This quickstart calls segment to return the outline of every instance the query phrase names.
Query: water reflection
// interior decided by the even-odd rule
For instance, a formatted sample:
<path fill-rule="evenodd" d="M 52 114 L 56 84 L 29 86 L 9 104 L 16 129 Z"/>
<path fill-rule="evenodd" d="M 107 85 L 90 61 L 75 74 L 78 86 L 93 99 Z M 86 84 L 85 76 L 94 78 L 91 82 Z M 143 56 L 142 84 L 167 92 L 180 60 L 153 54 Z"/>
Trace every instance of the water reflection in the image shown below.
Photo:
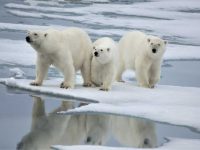
<path fill-rule="evenodd" d="M 65 135 L 65 130 L 70 119 L 70 116 L 63 116 L 65 115 L 59 116 L 55 114 L 55 113 L 62 110 L 67 110 L 71 108 L 72 108 L 72 103 L 63 101 L 60 107 L 56 108 L 54 111 L 49 114 L 45 114 L 45 108 L 44 101 L 39 97 L 33 97 L 34 102 L 32 110 L 32 123 L 31 127 L 30 132 L 25 135 L 18 144 L 17 147 L 18 150 L 32 150 L 32 149 L 36 150 L 41 149 L 45 149 L 49 148 L 50 145 L 55 144 L 64 144 L 66 143 L 62 143 L 63 136 Z"/>
<path fill-rule="evenodd" d="M 107 145 L 109 140 L 115 140 L 122 145 L 130 147 L 145 147 L 150 148 L 156 146 L 156 136 L 154 124 L 150 121 L 131 118 L 118 116 L 108 115 L 95 115 L 87 114 L 65 115 L 59 115 L 55 113 L 61 111 L 66 111 L 74 108 L 76 104 L 70 101 L 62 101 L 59 107 L 54 110 L 49 114 L 45 113 L 45 105 L 43 100 L 39 97 L 33 97 L 34 102 L 32 109 L 32 123 L 30 131 L 24 136 L 18 144 L 17 147 L 18 150 L 33 150 L 50 149 L 50 145 L 59 145 L 57 144 L 66 145 L 78 145 L 82 144 L 97 145 Z M 85 105 L 87 105 L 83 103 L 79 103 L 78 107 Z"/>
<path fill-rule="evenodd" d="M 153 122 L 147 120 L 137 119 L 120 116 L 112 116 L 112 120 L 113 124 L 112 129 L 114 137 L 115 138 L 123 145 L 131 147 L 145 148 L 149 148 L 156 147 L 157 143 L 156 133 L 155 128 L 155 126 Z"/>

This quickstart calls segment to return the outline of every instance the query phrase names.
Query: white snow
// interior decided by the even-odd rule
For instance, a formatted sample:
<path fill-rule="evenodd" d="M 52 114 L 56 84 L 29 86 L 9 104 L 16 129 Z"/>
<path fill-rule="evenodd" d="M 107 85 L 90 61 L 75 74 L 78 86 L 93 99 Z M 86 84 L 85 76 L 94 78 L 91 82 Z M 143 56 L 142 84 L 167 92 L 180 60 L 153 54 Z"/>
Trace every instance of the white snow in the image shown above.
<path fill-rule="evenodd" d="M 24 0 L 24 2 L 30 4 L 28 5 L 33 5 L 33 6 L 37 5 L 41 5 L 41 4 L 45 5 L 54 6 L 64 6 L 58 2 L 62 1 L 64 0 L 56 0 L 50 1 L 38 0 L 40 1 L 36 0 Z"/>
<path fill-rule="evenodd" d="M 200 144 L 200 140 L 196 139 L 185 139 L 173 138 L 169 138 L 170 142 L 166 143 L 162 146 L 158 148 L 150 148 L 152 149 L 146 148 L 142 150 L 145 150 L 178 150 L 199 150 Z M 56 150 L 141 150 L 141 148 L 123 148 L 115 147 L 97 146 L 66 146 L 56 145 L 51 147 Z"/>
<path fill-rule="evenodd" d="M 79 82 L 74 89 L 60 89 L 59 85 L 63 79 L 58 79 L 46 80 L 43 86 L 39 87 L 29 85 L 30 80 L 22 79 L 15 79 L 15 83 L 12 79 L 1 79 L 0 82 L 6 85 L 30 91 L 35 92 L 57 96 L 63 96 L 67 98 L 77 99 L 79 100 L 95 102 L 99 102 L 101 103 L 87 105 L 87 106 L 80 107 L 70 111 L 61 113 L 71 113 L 90 112 L 94 113 L 101 112 L 113 114 L 119 114 L 129 116 L 133 116 L 150 119 L 156 121 L 191 127 L 200 130 L 200 122 L 199 118 L 200 110 L 200 100 L 199 102 L 200 94 L 200 88 L 188 87 L 184 87 L 161 85 L 158 86 L 154 89 L 149 89 L 137 87 L 137 86 L 130 83 L 115 83 L 112 90 L 108 92 L 100 91 L 96 88 L 83 88 Z"/>
<path fill-rule="evenodd" d="M 9 87 L 16 87 L 17 85 L 16 86 L 16 82 L 15 78 L 12 77 L 8 79 L 6 83 Z"/>
<path fill-rule="evenodd" d="M 34 30 L 32 29 L 39 30 L 44 30 L 50 28 L 65 29 L 66 27 L 67 26 L 51 25 L 43 26 L 39 25 L 35 25 L 21 24 L 5 23 L 0 23 L 0 29 L 5 31 L 9 30 L 16 31 L 21 31 L 26 32 L 28 30 Z M 119 36 L 123 34 L 125 32 L 121 31 L 120 31 L 116 29 L 96 29 L 82 28 L 84 29 L 90 33 L 91 34 L 98 34 L 99 36 L 102 35 L 106 36 L 113 35 L 117 35 Z"/>
<path fill-rule="evenodd" d="M 13 77 L 18 78 L 23 78 L 25 74 L 24 71 L 23 72 L 20 68 L 14 67 L 16 68 L 10 68 L 9 70 L 11 74 L 9 74 Z"/>
<path fill-rule="evenodd" d="M 141 3 L 125 4 L 94 4 L 83 7 L 77 6 L 79 7 L 65 8 L 55 7 L 31 6 L 22 4 L 10 3 L 5 5 L 8 12 L 14 15 L 24 17 L 45 18 L 61 19 L 74 21 L 83 24 L 107 26 L 117 27 L 120 32 L 124 31 L 124 27 L 134 29 L 146 30 L 150 31 L 154 34 L 161 36 L 170 37 L 176 38 L 182 42 L 192 44 L 199 45 L 200 35 L 195 33 L 200 33 L 200 29 L 198 26 L 200 23 L 200 14 L 196 13 L 184 12 L 185 11 L 198 9 L 200 2 L 195 0 L 189 1 L 182 0 L 177 2 L 173 1 L 158 1 Z M 49 13 L 49 11 L 57 12 L 55 14 Z M 72 13 L 78 15 L 69 15 Z M 112 17 L 113 14 L 116 17 Z"/>
<path fill-rule="evenodd" d="M 13 40 L 5 39 L 0 39 L 0 50 L 1 48 L 0 55 L 0 64 L 13 64 L 30 65 L 34 65 L 36 60 L 36 53 L 31 46 L 26 43 L 24 39 L 24 41 Z"/>

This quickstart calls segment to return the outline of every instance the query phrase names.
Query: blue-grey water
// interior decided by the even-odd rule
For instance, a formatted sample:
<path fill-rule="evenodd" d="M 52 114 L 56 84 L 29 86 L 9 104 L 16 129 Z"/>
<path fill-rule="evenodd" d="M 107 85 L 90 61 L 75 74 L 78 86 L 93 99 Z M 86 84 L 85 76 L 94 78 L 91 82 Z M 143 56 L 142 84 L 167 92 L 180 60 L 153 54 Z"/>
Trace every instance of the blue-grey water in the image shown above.
<path fill-rule="evenodd" d="M 200 134 L 186 127 L 174 126 L 150 121 L 142 119 L 109 115 L 100 114 L 94 115 L 87 114 L 71 115 L 57 115 L 56 112 L 82 106 L 87 104 L 83 102 L 41 95 L 10 88 L 0 85 L 0 150 L 6 150 L 23 149 L 25 150 L 36 149 L 40 150 L 47 149 L 54 144 L 72 145 L 77 144 L 92 144 L 125 147 L 153 147 L 161 145 L 167 141 L 166 137 L 174 137 L 185 138 L 200 139 Z M 12 0 L 5 1 L 0 0 L 0 23 L 8 23 L 30 25 L 51 25 L 74 26 L 83 28 L 98 29 L 113 29 L 125 31 L 136 29 L 150 33 L 157 33 L 147 28 L 139 28 L 123 26 L 119 26 L 115 24 L 111 25 L 83 22 L 79 20 L 68 20 L 44 17 L 40 18 L 20 16 L 16 14 L 9 13 L 10 8 L 5 7 L 5 4 L 10 3 L 30 5 L 35 6 L 40 6 L 72 8 L 82 8 L 92 6 L 94 2 L 81 0 L 59 1 L 61 2 L 54 1 L 24 0 L 26 1 Z M 170 85 L 185 86 L 200 87 L 200 73 L 199 68 L 200 64 L 200 60 L 184 60 L 180 61 L 164 61 L 162 68 L 162 76 L 159 84 Z M 18 64 L 0 64 L 0 78 L 9 77 L 13 76 L 9 69 L 17 67 L 21 69 L 26 74 L 21 78 L 34 79 L 35 69 L 34 65 L 28 66 L 19 62 Z M 124 19 L 138 19 L 161 21 L 166 20 L 166 18 L 144 16 L 112 13 L 106 12 L 99 14 L 109 18 Z M 20 30 L 6 29 L 0 29 L 0 39 L 24 40 L 25 32 Z M 183 45 L 199 45 L 192 41 L 184 42 L 184 38 L 167 35 L 162 35 L 171 43 Z M 109 4 L 118 5 L 144 3 L 148 1 L 130 0 L 123 1 L 117 0 L 109 0 L 106 2 L 95 2 L 101 4 Z M 77 13 L 45 12 L 48 14 L 52 14 L 68 16 L 77 16 Z M 53 68 L 51 68 L 48 75 L 50 77 L 60 77 L 60 74 Z M 90 35 L 93 40 L 105 35 L 91 32 Z M 180 12 L 191 13 L 199 13 L 198 10 L 191 9 L 189 10 L 181 9 Z M 19 10 L 27 12 L 43 12 L 39 11 L 14 8 L 12 10 Z M 120 36 L 115 33 L 108 35 L 118 41 Z M 141 126 L 143 126 L 141 133 L 139 132 Z M 30 2 L 39 2 L 37 5 Z M 137 134 L 144 134 L 141 137 Z M 51 1 L 56 3 L 51 5 Z M 123 134 L 118 132 L 122 130 Z M 124 141 L 125 138 L 130 139 Z M 94 18 L 88 18 L 92 20 Z"/>

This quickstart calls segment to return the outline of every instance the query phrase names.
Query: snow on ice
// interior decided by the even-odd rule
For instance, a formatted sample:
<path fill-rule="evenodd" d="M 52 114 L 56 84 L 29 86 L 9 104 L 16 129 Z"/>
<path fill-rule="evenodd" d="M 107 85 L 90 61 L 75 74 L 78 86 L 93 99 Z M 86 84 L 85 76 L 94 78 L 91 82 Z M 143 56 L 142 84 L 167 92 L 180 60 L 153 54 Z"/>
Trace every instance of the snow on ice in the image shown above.
<path fill-rule="evenodd" d="M 92 104 L 82 107 L 66 112 L 61 113 L 77 113 L 88 112 L 93 113 L 102 112 L 112 114 L 119 114 L 129 116 L 133 116 L 150 119 L 155 121 L 169 123 L 177 125 L 187 126 L 196 129 L 200 131 L 200 121 L 198 118 L 198 114 L 200 114 L 200 103 L 199 99 L 200 95 L 200 88 L 190 87 L 181 87 L 175 86 L 159 85 L 154 89 L 149 89 L 137 87 L 137 86 L 130 83 L 115 83 L 111 91 L 108 92 L 100 91 L 96 88 L 88 88 L 82 87 L 81 83 L 78 83 L 74 89 L 60 89 L 59 86 L 62 80 L 58 79 L 46 80 L 43 86 L 38 87 L 29 85 L 30 80 L 22 79 L 15 79 L 1 79 L 0 82 L 8 86 L 30 91 L 39 93 L 46 94 L 80 100 L 91 102 L 101 102 L 96 104 Z"/>

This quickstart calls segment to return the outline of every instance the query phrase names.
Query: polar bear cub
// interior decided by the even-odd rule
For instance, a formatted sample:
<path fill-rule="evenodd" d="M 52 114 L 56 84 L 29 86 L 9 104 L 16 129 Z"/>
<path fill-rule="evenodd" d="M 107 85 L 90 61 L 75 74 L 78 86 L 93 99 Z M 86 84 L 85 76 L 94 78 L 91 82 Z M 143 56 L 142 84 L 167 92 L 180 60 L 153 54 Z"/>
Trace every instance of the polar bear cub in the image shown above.
<path fill-rule="evenodd" d="M 91 78 L 93 83 L 97 86 L 101 86 L 100 90 L 102 90 L 107 91 L 111 89 L 112 84 L 116 77 L 117 69 L 118 57 L 118 50 L 116 42 L 112 40 L 113 39 L 106 37 L 104 37 L 97 40 L 93 43 L 93 56 L 91 66 Z"/>
<path fill-rule="evenodd" d="M 91 67 L 92 47 L 92 43 L 87 33 L 81 29 L 77 28 L 70 28 L 63 30 L 49 29 L 45 31 L 29 31 L 26 40 L 36 51 L 37 53 L 36 76 L 35 81 L 30 85 L 41 86 L 50 65 L 54 65 L 56 67 L 62 72 L 64 76 L 64 80 L 59 87 L 64 88 L 74 88 L 75 73 L 77 70 L 81 70 L 84 82 L 84 86 L 91 86 L 91 74 L 90 76 Z"/>
<path fill-rule="evenodd" d="M 120 39 L 119 43 L 119 47 L 120 59 L 121 57 L 117 78 L 117 80 L 120 81 L 122 80 L 122 75 L 123 71 L 127 69 L 131 69 L 135 70 L 136 74 L 136 78 L 139 86 L 144 87 L 150 88 L 154 88 L 155 84 L 160 80 L 161 68 L 162 58 L 165 51 L 167 42 L 159 38 L 159 37 L 147 35 L 139 31 L 133 31 L 126 34 Z"/>

